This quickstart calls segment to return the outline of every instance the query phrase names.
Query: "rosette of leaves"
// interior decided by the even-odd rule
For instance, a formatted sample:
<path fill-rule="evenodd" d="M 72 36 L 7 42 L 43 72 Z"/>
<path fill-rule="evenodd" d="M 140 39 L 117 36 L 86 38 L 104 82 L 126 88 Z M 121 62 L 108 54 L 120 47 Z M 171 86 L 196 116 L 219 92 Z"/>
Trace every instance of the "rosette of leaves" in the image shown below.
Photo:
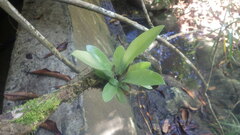
<path fill-rule="evenodd" d="M 115 95 L 120 102 L 126 102 L 127 100 L 123 92 L 130 90 L 129 85 L 130 84 L 141 86 L 147 88 L 151 88 L 152 85 L 157 85 L 164 84 L 164 81 L 160 74 L 150 70 L 149 69 L 152 63 L 148 62 L 141 62 L 134 64 L 132 64 L 135 58 L 145 51 L 149 46 L 153 42 L 157 36 L 162 30 L 164 26 L 157 26 L 145 32 L 140 35 L 130 43 L 129 47 L 125 50 L 123 46 L 118 46 L 114 52 L 112 60 L 109 60 L 108 58 L 101 50 L 94 46 L 90 45 L 86 45 L 86 51 L 76 50 L 72 53 L 72 55 L 86 64 L 95 69 L 95 74 L 99 77 L 108 81 L 108 83 L 103 87 L 102 97 L 105 102 L 110 101 Z"/>

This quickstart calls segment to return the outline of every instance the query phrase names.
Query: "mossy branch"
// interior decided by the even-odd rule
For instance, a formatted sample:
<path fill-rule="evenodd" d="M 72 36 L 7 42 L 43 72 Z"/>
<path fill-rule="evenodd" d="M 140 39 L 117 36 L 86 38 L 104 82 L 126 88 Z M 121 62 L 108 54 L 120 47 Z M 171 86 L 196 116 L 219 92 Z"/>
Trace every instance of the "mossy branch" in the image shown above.
<path fill-rule="evenodd" d="M 0 135 L 23 135 L 29 133 L 34 130 L 42 123 L 60 106 L 62 102 L 65 102 L 73 99 L 78 95 L 82 93 L 87 89 L 91 87 L 95 86 L 101 82 L 97 80 L 91 72 L 82 79 L 78 80 L 79 78 L 74 79 L 79 81 L 71 83 L 61 87 L 58 91 L 55 92 L 50 94 L 46 94 L 38 98 L 31 100 L 27 102 L 23 105 L 17 107 L 13 110 L 0 116 Z"/>

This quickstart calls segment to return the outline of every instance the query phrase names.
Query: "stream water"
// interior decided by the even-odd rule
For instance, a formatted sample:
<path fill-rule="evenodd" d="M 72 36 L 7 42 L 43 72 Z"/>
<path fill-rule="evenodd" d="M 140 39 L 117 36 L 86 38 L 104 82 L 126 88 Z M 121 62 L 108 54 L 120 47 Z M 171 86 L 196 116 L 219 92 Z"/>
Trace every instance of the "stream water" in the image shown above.
<path fill-rule="evenodd" d="M 160 44 L 151 50 L 151 54 L 161 63 L 162 69 L 162 73 L 166 75 L 165 80 L 168 85 L 161 86 L 154 90 L 132 96 L 131 100 L 138 127 L 146 134 L 155 134 L 157 135 L 162 134 L 170 135 L 175 134 L 180 135 L 185 134 L 190 135 L 215 134 L 219 134 L 220 129 L 218 124 L 217 124 L 212 112 L 209 108 L 207 100 L 203 94 L 204 89 L 202 82 L 196 74 L 178 54 L 163 45 Z M 230 135 L 238 135 L 240 126 L 239 121 L 240 107 L 239 103 L 240 87 L 238 65 L 232 63 L 224 58 L 223 48 L 219 45 L 211 78 L 209 89 L 207 93 L 213 107 L 213 111 L 216 113 L 225 133 Z M 212 63 L 211 58 L 213 57 L 212 52 L 213 48 L 207 45 L 213 45 L 215 41 L 213 40 L 209 43 L 209 41 L 192 39 L 186 35 L 186 36 L 173 39 L 170 42 L 186 55 L 197 67 L 207 80 L 208 79 Z M 124 10 L 115 3 L 115 6 L 118 13 L 130 13 L 129 18 L 142 18 L 134 20 L 146 26 L 148 25 L 145 19 L 144 21 L 144 16 L 140 9 L 133 7 L 125 7 Z M 130 43 L 135 38 L 142 32 L 134 28 L 123 23 L 123 28 L 126 35 L 126 42 Z M 190 97 L 188 92 L 195 93 L 204 105 L 199 106 L 194 103 L 197 99 L 187 99 Z M 168 120 L 170 128 L 169 132 L 165 133 L 161 130 Z M 169 31 L 165 33 L 161 33 L 164 37 L 168 37 L 177 33 L 177 28 L 176 31 Z M 179 87 L 180 91 L 174 88 L 172 87 Z M 187 90 L 183 90 L 182 88 L 187 88 Z M 225 61 L 227 63 L 220 64 Z M 187 125 L 184 121 L 188 121 Z"/>

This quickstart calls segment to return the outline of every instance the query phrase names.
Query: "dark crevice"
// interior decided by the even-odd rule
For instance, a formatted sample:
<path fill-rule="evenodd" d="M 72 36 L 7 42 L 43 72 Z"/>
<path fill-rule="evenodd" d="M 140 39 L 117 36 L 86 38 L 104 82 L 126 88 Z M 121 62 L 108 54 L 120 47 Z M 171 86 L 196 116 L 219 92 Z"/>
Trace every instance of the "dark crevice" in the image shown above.
<path fill-rule="evenodd" d="M 0 115 L 2 112 L 3 98 L 5 86 L 6 81 L 10 64 L 11 53 L 14 45 L 14 42 L 16 38 L 16 32 L 18 25 L 8 14 L 1 9 L 0 10 Z M 18 10 L 22 10 L 23 0 L 10 0 L 10 1 Z"/>

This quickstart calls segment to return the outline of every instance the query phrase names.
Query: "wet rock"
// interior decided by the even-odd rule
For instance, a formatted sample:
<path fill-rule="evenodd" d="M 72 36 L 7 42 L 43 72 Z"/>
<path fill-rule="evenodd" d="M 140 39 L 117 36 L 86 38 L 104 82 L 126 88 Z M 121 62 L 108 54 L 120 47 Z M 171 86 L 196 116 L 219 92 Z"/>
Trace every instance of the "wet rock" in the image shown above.
<path fill-rule="evenodd" d="M 172 31 L 176 32 L 179 31 L 179 25 L 177 23 L 177 19 L 175 15 L 169 10 L 165 10 L 167 11 L 158 11 L 152 12 L 152 15 L 151 13 L 150 17 L 152 21 L 155 26 L 159 25 L 163 25 L 165 26 L 164 31 L 168 32 Z"/>
<path fill-rule="evenodd" d="M 185 91 L 178 89 L 180 88 L 173 87 L 172 88 L 171 87 L 169 91 L 168 95 L 169 94 L 168 98 L 166 98 L 167 108 L 169 112 L 173 115 L 178 113 L 180 108 L 188 108 L 190 105 L 192 108 L 196 108 L 196 109 L 200 108 L 201 103 L 200 105 L 195 98 L 195 100 L 184 92 Z"/>
<path fill-rule="evenodd" d="M 163 85 L 158 88 L 154 90 L 148 91 L 139 94 L 132 97 L 132 101 L 133 111 L 136 118 L 137 124 L 141 132 L 145 134 L 162 135 L 170 135 L 175 134 L 182 135 L 180 134 L 187 135 L 197 135 L 207 133 L 211 133 L 206 125 L 201 118 L 197 110 L 201 108 L 201 104 L 195 99 L 191 97 L 179 88 L 167 85 Z M 188 122 L 184 122 L 183 117 L 182 119 L 181 109 L 185 108 L 189 108 L 190 106 L 197 109 L 194 111 L 189 111 Z M 179 82 L 168 76 L 165 80 L 167 84 L 181 87 L 184 85 Z M 165 121 L 169 121 L 169 128 L 164 131 L 163 126 L 164 128 Z"/>
<path fill-rule="evenodd" d="M 227 134 L 239 134 L 234 129 L 233 125 L 238 127 L 235 123 L 236 119 L 239 115 L 239 106 L 240 86 L 239 77 L 240 73 L 239 70 L 239 66 L 230 60 L 224 57 L 223 45 L 219 44 L 219 45 L 216 51 L 215 62 L 213 65 L 213 69 L 211 78 L 210 83 L 210 87 L 216 87 L 213 89 L 208 89 L 207 93 L 211 102 L 212 107 L 221 123 L 223 123 L 222 125 Z M 208 78 L 210 74 L 210 70 L 212 65 L 213 52 L 214 48 L 211 45 L 215 42 L 204 41 L 200 41 L 199 44 L 201 44 L 196 51 L 196 55 L 198 66 L 205 77 Z M 212 112 L 207 109 L 204 112 L 207 119 L 204 120 L 211 122 L 215 119 L 212 116 Z M 215 127 L 216 131 L 219 129 Z M 238 57 L 235 58 L 238 59 Z"/>
<path fill-rule="evenodd" d="M 212 61 L 214 48 L 212 47 L 214 43 L 214 41 L 200 40 L 199 39 L 198 44 L 196 50 L 196 55 L 195 53 L 197 61 L 197 62 L 199 66 L 199 68 L 205 71 L 211 70 L 210 69 L 212 65 Z M 223 45 L 221 44 L 219 44 L 217 50 L 215 57 L 215 64 L 214 66 L 218 64 L 219 64 L 219 63 L 222 59 L 224 55 L 223 52 Z"/>

